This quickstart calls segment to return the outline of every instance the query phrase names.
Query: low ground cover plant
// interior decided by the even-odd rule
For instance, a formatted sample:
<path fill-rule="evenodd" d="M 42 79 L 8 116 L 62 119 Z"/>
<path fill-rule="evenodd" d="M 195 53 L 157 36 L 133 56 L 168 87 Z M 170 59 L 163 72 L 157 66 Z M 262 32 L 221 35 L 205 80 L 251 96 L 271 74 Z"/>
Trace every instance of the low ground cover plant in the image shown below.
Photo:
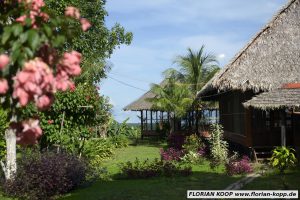
<path fill-rule="evenodd" d="M 23 153 L 22 157 L 18 161 L 18 169 L 15 179 L 4 181 L 2 187 L 5 194 L 11 197 L 34 200 L 37 199 L 49 199 L 57 195 L 65 194 L 85 182 L 88 169 L 85 161 L 75 156 L 65 153 L 56 153 L 50 152 L 40 153 L 36 151 L 30 152 Z"/>
<path fill-rule="evenodd" d="M 241 159 L 235 158 L 235 155 L 234 158 L 230 159 L 228 163 L 225 164 L 226 173 L 231 176 L 233 175 L 246 174 L 253 172 L 253 169 L 251 165 L 250 160 L 248 156 L 243 156 Z"/>
<path fill-rule="evenodd" d="M 151 161 L 148 159 L 141 161 L 137 159 L 133 162 L 131 162 L 121 163 L 120 166 L 122 174 L 128 178 L 147 178 L 161 176 L 171 177 L 172 176 L 187 176 L 191 174 L 192 170 L 191 166 L 185 165 L 181 165 L 177 163 L 173 162 L 167 162 L 157 159 Z"/>
<path fill-rule="evenodd" d="M 182 150 L 178 150 L 174 148 L 170 147 L 172 148 L 168 148 L 164 150 L 165 149 L 160 149 L 161 160 L 166 161 L 180 161 L 181 159 L 184 155 L 184 151 Z"/>

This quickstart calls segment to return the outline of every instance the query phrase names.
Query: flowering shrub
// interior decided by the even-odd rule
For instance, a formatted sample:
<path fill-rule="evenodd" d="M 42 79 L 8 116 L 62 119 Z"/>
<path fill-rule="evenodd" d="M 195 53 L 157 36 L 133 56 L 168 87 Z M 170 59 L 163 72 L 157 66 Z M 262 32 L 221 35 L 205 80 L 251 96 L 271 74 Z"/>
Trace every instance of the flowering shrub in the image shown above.
<path fill-rule="evenodd" d="M 174 148 L 169 148 L 165 150 L 164 149 L 160 149 L 161 160 L 166 161 L 180 161 L 181 157 L 185 156 L 184 155 L 184 151 L 182 150 L 178 150 Z"/>
<path fill-rule="evenodd" d="M 239 160 L 235 159 L 230 160 L 227 164 L 225 164 L 227 174 L 231 176 L 233 175 L 240 174 L 244 174 L 251 173 L 253 170 L 252 166 L 251 166 L 249 157 L 245 156 L 243 156 L 242 159 Z"/>
<path fill-rule="evenodd" d="M 6 95 L 5 104 L 15 108 L 10 110 L 10 116 L 16 116 L 18 107 L 23 107 L 32 101 L 39 110 L 45 110 L 51 106 L 54 100 L 54 93 L 57 91 L 65 91 L 69 88 L 72 88 L 74 84 L 71 79 L 72 78 L 79 75 L 81 71 L 80 65 L 81 59 L 81 55 L 78 51 L 65 50 L 64 42 L 72 40 L 72 31 L 76 29 L 70 27 L 78 20 L 81 24 L 84 32 L 91 26 L 88 20 L 80 18 L 80 13 L 77 9 L 76 16 L 72 15 L 70 7 L 66 8 L 66 16 L 54 16 L 48 13 L 43 0 L 20 0 L 18 1 L 7 1 L 1 2 L 1 21 L 4 21 L 0 33 L 1 38 L 0 49 L 0 94 Z M 22 122 L 13 121 L 12 129 L 17 131 L 17 142 L 22 145 L 35 144 L 42 133 L 38 121 L 29 119 Z M 36 128 L 29 128 L 33 125 Z"/>
<path fill-rule="evenodd" d="M 32 153 L 28 153 L 19 160 L 18 171 L 16 175 L 14 180 L 9 180 L 4 183 L 3 188 L 5 194 L 12 197 L 16 197 L 24 199 L 28 199 L 32 200 L 37 199 L 49 199 L 55 195 L 63 194 L 68 192 L 78 186 L 85 181 L 87 169 L 85 162 L 72 155 L 64 153 L 57 154 L 55 153 L 41 153 L 34 152 Z"/>
<path fill-rule="evenodd" d="M 133 162 L 121 163 L 120 165 L 123 176 L 124 175 L 129 178 L 147 178 L 159 176 L 167 176 L 167 177 L 179 175 L 186 176 L 190 175 L 192 170 L 190 166 L 183 166 L 172 162 L 168 162 L 160 161 L 156 158 L 153 162 L 148 159 L 144 161 L 141 161 L 136 158 L 137 159 Z"/>

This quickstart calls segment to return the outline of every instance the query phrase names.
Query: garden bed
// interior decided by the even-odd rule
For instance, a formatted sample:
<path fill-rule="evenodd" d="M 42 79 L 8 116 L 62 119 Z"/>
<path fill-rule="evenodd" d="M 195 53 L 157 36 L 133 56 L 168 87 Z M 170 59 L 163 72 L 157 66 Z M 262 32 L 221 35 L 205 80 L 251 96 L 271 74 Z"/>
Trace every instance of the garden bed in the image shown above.
<path fill-rule="evenodd" d="M 160 158 L 159 151 L 164 145 L 164 143 L 145 143 L 135 146 L 131 146 L 121 149 L 119 149 L 114 158 L 105 162 L 105 166 L 107 166 L 111 179 L 106 181 L 98 181 L 90 187 L 77 190 L 61 199 L 67 200 L 92 199 L 107 199 L 111 200 L 116 199 L 126 199 L 130 200 L 137 199 L 145 200 L 150 199 L 186 199 L 186 191 L 189 189 L 223 189 L 232 183 L 238 180 L 241 176 L 233 176 L 231 177 L 225 174 L 225 169 L 223 165 L 213 170 L 211 169 L 208 161 L 204 161 L 201 165 L 192 165 L 192 174 L 187 177 L 178 176 L 172 177 L 157 177 L 145 179 L 117 179 L 117 175 L 120 171 L 117 164 L 128 161 L 134 161 L 136 157 L 139 159 L 151 159 Z"/>

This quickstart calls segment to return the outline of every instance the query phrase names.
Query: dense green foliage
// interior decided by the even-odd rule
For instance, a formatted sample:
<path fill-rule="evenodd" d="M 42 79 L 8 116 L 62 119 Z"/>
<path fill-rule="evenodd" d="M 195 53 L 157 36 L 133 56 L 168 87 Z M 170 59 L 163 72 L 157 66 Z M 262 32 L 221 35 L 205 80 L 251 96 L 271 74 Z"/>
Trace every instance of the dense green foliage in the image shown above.
<path fill-rule="evenodd" d="M 108 14 L 105 8 L 106 0 L 87 0 L 83 1 L 79 0 L 64 0 L 60 1 L 52 0 L 46 0 L 47 6 L 54 12 L 58 14 L 63 14 L 65 6 L 73 6 L 77 7 L 81 11 L 81 15 L 86 18 L 90 20 L 93 25 L 89 31 L 85 33 L 80 33 L 77 37 L 73 37 L 73 40 L 66 45 L 84 54 L 85 59 L 83 63 L 83 72 L 77 81 L 83 82 L 96 83 L 100 81 L 104 77 L 106 72 L 109 68 L 108 64 L 105 61 L 105 59 L 109 58 L 113 52 L 115 48 L 123 44 L 130 45 L 132 38 L 132 33 L 126 31 L 121 25 L 116 23 L 112 28 L 108 28 L 105 23 L 105 18 Z"/>
<path fill-rule="evenodd" d="M 278 147 L 276 147 L 273 151 L 273 153 L 270 161 L 272 166 L 280 171 L 280 173 L 284 173 L 285 170 L 295 165 L 297 161 L 296 157 L 295 156 L 295 150 L 291 148 L 282 146 Z"/>
<path fill-rule="evenodd" d="M 174 113 L 175 116 L 178 117 L 185 115 L 187 110 L 192 105 L 193 99 L 191 99 L 191 94 L 187 86 L 183 84 L 177 82 L 177 80 L 173 77 L 166 77 L 164 82 L 162 83 L 164 84 L 153 84 L 151 88 L 151 90 L 156 96 L 148 101 L 152 102 L 155 109 L 166 111 Z"/>
<path fill-rule="evenodd" d="M 108 103 L 108 100 L 99 94 L 96 87 L 83 84 L 79 84 L 75 90 L 56 94 L 56 100 L 50 109 L 42 112 L 38 111 L 32 106 L 23 110 L 23 116 L 35 116 L 39 118 L 41 122 L 41 126 L 44 132 L 40 144 L 42 149 L 47 147 L 48 148 L 54 145 L 67 150 L 73 153 L 80 154 L 84 147 L 86 140 L 98 136 L 96 131 L 97 127 L 108 122 L 110 116 L 109 112 L 111 107 Z"/>
<path fill-rule="evenodd" d="M 6 145 L 4 137 L 5 133 L 5 131 L 7 128 L 9 124 L 8 122 L 9 122 L 8 116 L 8 112 L 1 107 L 0 108 L 0 160 L 3 160 L 5 158 L 6 152 Z"/>

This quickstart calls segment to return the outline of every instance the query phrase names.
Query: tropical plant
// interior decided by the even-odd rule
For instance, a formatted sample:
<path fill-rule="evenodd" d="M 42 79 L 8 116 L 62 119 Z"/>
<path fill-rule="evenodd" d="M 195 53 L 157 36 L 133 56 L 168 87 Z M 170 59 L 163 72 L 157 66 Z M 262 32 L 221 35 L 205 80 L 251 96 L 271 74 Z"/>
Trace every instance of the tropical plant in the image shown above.
<path fill-rule="evenodd" d="M 200 137 L 195 134 L 193 134 L 191 135 L 186 137 L 185 140 L 183 147 L 184 148 L 186 152 L 190 152 L 190 151 L 194 152 L 198 152 L 198 150 L 203 148 L 204 147 L 204 143 L 202 141 Z"/>
<path fill-rule="evenodd" d="M 295 150 L 291 148 L 283 146 L 279 146 L 274 149 L 273 152 L 271 159 L 271 165 L 275 168 L 279 169 L 280 173 L 284 173 L 284 171 L 290 167 L 294 166 L 296 164 L 297 160 L 295 156 Z"/>
<path fill-rule="evenodd" d="M 182 81 L 183 83 L 188 85 L 194 99 L 196 96 L 198 91 L 200 91 L 203 86 L 210 80 L 219 69 L 218 62 L 216 58 L 213 54 L 208 54 L 204 52 L 204 45 L 202 45 L 199 51 L 194 51 L 190 48 L 187 49 L 188 53 L 183 56 L 178 56 L 175 61 L 178 66 L 179 70 L 172 68 L 168 69 L 165 73 L 172 76 L 176 75 L 177 79 Z"/>
<path fill-rule="evenodd" d="M 210 143 L 211 163 L 211 167 L 213 168 L 221 164 L 229 163 L 228 162 L 228 143 L 224 140 L 223 139 L 223 127 L 219 124 L 212 124 L 211 127 L 212 131 L 211 136 L 209 143 Z"/>
<path fill-rule="evenodd" d="M 156 109 L 160 110 L 167 111 L 170 113 L 171 120 L 169 121 L 170 125 L 170 132 L 173 132 L 175 130 L 178 123 L 179 118 L 185 115 L 187 111 L 191 106 L 193 102 L 190 92 L 187 86 L 183 84 L 178 83 L 176 79 L 173 77 L 166 77 L 166 78 L 162 84 L 153 84 L 151 88 L 151 91 L 156 95 L 154 96 L 156 97 L 147 99 L 149 101 L 153 103 L 153 107 Z"/>

